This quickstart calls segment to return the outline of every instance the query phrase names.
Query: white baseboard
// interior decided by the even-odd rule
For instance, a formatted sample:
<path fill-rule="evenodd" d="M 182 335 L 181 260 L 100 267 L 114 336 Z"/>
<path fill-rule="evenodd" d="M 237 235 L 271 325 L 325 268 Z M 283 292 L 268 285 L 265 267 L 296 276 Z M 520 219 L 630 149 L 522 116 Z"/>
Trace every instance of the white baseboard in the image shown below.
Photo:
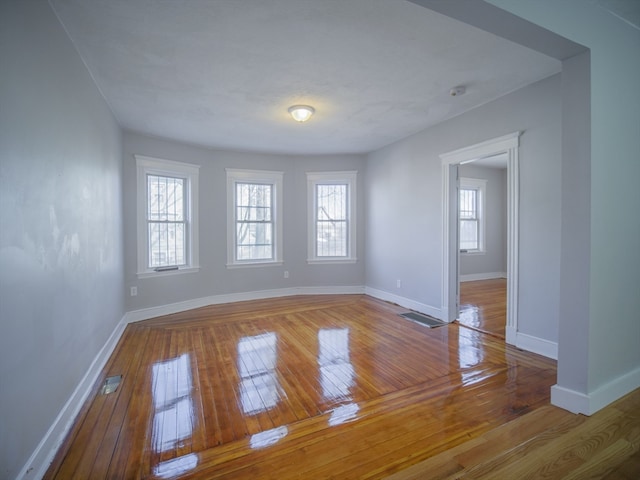
<path fill-rule="evenodd" d="M 336 287 L 297 287 L 220 295 L 211 296 L 154 307 L 146 308 L 128 312 L 125 316 L 128 324 L 130 323 L 176 313 L 212 305 L 244 301 L 283 297 L 287 296 L 304 295 L 345 294 L 365 294 L 365 287 L 361 286 L 338 286 Z"/>
<path fill-rule="evenodd" d="M 114 350 L 124 331 L 127 323 L 125 319 L 126 314 L 119 322 L 110 336 L 89 367 L 85 374 L 43 438 L 19 473 L 16 479 L 39 479 L 43 477 L 57 452 L 77 417 L 92 388 Z"/>
<path fill-rule="evenodd" d="M 441 309 L 400 296 L 384 291 L 365 286 L 364 293 L 370 296 L 386 301 L 394 303 L 403 307 L 409 309 L 428 315 L 446 322 L 446 320 Z"/>
<path fill-rule="evenodd" d="M 507 272 L 487 272 L 489 273 L 468 274 L 460 275 L 459 278 L 460 282 L 476 281 L 481 280 L 496 279 L 503 278 L 507 278 Z"/>
<path fill-rule="evenodd" d="M 551 387 L 551 403 L 559 407 L 574 413 L 580 413 L 586 415 L 592 415 L 616 400 L 636 389 L 640 387 L 640 367 L 613 380 L 601 386 L 592 392 L 586 394 L 565 388 L 557 384 Z"/>
<path fill-rule="evenodd" d="M 558 343 L 518 332 L 515 333 L 515 346 L 518 348 L 547 357 L 552 359 L 557 360 L 558 356 Z"/>

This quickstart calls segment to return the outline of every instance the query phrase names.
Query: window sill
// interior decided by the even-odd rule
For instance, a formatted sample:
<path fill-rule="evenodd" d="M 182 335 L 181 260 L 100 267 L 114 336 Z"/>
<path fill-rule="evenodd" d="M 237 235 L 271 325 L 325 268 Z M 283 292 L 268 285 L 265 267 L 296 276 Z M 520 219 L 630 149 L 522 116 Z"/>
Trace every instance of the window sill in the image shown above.
<path fill-rule="evenodd" d="M 330 257 L 325 259 L 323 258 L 313 258 L 307 259 L 307 264 L 353 264 L 357 263 L 357 258 L 340 258 Z"/>
<path fill-rule="evenodd" d="M 138 279 L 152 278 L 166 276 L 183 274 L 190 273 L 194 273 L 199 272 L 200 268 L 199 266 L 194 266 L 190 267 L 182 267 L 175 270 L 157 271 L 149 270 L 151 271 L 139 272 L 137 274 Z"/>
<path fill-rule="evenodd" d="M 225 266 L 229 269 L 257 267 L 283 266 L 283 261 L 253 261 L 255 262 L 237 263 L 229 263 Z"/>

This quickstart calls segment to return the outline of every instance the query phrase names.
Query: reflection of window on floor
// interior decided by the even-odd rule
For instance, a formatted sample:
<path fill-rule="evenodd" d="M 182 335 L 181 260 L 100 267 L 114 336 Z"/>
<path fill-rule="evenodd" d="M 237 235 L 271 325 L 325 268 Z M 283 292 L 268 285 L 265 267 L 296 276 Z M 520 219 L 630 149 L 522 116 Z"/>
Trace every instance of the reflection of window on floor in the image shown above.
<path fill-rule="evenodd" d="M 320 369 L 320 379 L 324 398 L 329 400 L 350 399 L 350 389 L 353 385 L 354 369 L 350 361 L 349 342 L 349 329 L 323 329 L 318 332 L 319 346 L 319 351 L 318 362 Z"/>
<path fill-rule="evenodd" d="M 349 421 L 356 418 L 359 408 L 358 404 L 354 403 L 349 403 L 338 407 L 333 410 L 330 417 L 328 421 L 329 426 L 335 426 Z"/>
<path fill-rule="evenodd" d="M 477 366 L 483 359 L 483 353 L 477 346 L 481 344 L 479 338 L 480 334 L 476 331 L 468 328 L 459 328 L 458 351 L 460 368 L 467 368 Z"/>
<path fill-rule="evenodd" d="M 250 448 L 256 449 L 265 448 L 272 445 L 276 443 L 283 438 L 288 434 L 288 428 L 285 426 L 281 426 L 273 429 L 255 434 L 251 436 L 250 441 Z"/>
<path fill-rule="evenodd" d="M 277 359 L 276 347 L 277 337 L 275 333 L 271 332 L 255 336 L 242 338 L 237 344 L 238 355 L 237 368 L 241 378 L 240 391 L 242 408 L 245 414 L 255 414 L 266 411 L 277 405 L 280 388 L 275 370 Z"/>
<path fill-rule="evenodd" d="M 152 368 L 152 392 L 155 410 L 153 428 L 154 452 L 162 452 L 178 447 L 180 441 L 190 437 L 192 433 L 193 406 L 191 396 L 192 382 L 189 353 L 175 358 L 154 364 Z"/>
<path fill-rule="evenodd" d="M 153 472 L 154 476 L 161 479 L 171 479 L 176 478 L 196 468 L 198 461 L 198 455 L 194 453 L 191 453 L 186 455 L 168 460 L 160 463 L 154 467 Z"/>

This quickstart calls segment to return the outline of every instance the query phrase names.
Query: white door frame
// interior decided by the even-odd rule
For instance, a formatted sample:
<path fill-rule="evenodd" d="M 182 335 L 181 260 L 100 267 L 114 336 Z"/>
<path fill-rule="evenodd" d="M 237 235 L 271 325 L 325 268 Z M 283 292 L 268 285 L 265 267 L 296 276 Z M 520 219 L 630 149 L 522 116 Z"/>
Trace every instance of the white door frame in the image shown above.
<path fill-rule="evenodd" d="M 519 241 L 518 237 L 519 207 L 519 163 L 518 156 L 519 138 L 522 132 L 513 133 L 440 155 L 442 167 L 443 207 L 443 233 L 442 278 L 442 313 L 445 321 L 451 322 L 457 318 L 459 306 L 457 297 L 458 283 L 458 262 L 459 248 L 457 240 L 457 222 L 452 221 L 453 206 L 457 205 L 457 191 L 453 191 L 451 173 L 460 164 L 484 157 L 506 153 L 508 158 L 507 169 L 507 295 L 506 343 L 516 345 L 518 306 L 518 251 Z"/>

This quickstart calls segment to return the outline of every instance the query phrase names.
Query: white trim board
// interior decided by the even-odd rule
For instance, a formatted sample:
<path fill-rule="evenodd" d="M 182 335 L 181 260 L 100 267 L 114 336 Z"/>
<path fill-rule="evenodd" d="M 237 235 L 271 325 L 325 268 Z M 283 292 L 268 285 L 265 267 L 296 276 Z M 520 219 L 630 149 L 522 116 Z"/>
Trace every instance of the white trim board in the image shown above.
<path fill-rule="evenodd" d="M 459 277 L 460 282 L 464 282 L 484 280 L 494 279 L 507 278 L 507 272 L 489 272 L 487 273 L 465 274 Z"/>
<path fill-rule="evenodd" d="M 586 415 L 592 415 L 623 396 L 640 387 L 640 367 L 613 380 L 601 386 L 589 394 L 585 394 L 577 391 L 565 388 L 557 384 L 551 387 L 551 403 L 554 405 L 574 413 L 580 413 Z"/>
<path fill-rule="evenodd" d="M 96 356 L 85 374 L 32 454 L 18 474 L 17 479 L 39 479 L 43 477 L 74 422 L 95 383 L 101 374 L 103 369 L 118 343 L 126 327 L 127 323 L 125 314 L 118 323 L 102 348 Z"/>
<path fill-rule="evenodd" d="M 523 350 L 541 355 L 552 359 L 557 360 L 558 356 L 558 344 L 548 340 L 525 334 L 521 332 L 515 332 L 515 346 Z"/>

